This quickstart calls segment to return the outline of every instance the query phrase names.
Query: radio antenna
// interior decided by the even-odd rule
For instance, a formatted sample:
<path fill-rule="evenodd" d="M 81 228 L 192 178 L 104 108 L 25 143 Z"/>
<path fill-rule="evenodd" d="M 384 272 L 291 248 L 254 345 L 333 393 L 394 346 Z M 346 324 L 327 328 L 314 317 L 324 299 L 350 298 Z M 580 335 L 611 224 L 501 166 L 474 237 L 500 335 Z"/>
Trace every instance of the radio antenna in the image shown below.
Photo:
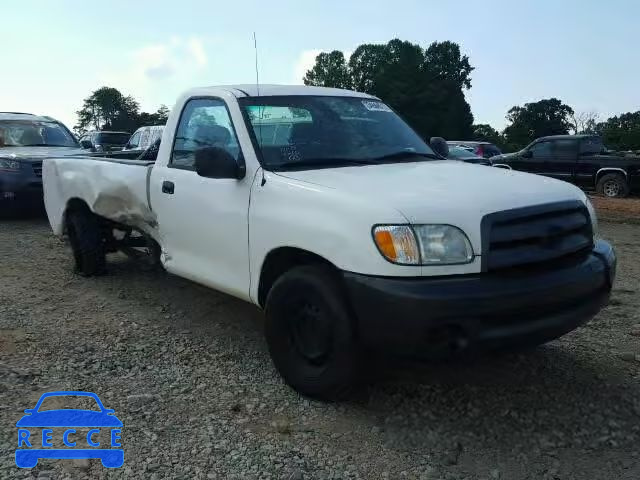
<path fill-rule="evenodd" d="M 254 30 L 253 34 L 254 38 L 255 62 L 256 80 L 257 97 L 258 96 L 260 96 L 259 87 L 259 77 L 258 58 L 258 54 L 257 43 L 256 34 Z"/>

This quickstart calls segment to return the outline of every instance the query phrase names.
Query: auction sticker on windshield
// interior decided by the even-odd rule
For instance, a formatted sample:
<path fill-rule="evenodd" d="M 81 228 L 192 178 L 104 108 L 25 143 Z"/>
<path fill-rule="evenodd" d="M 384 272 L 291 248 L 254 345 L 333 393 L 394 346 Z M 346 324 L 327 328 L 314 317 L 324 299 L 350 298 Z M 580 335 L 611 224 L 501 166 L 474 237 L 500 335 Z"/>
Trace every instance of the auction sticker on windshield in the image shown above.
<path fill-rule="evenodd" d="M 370 111 L 376 111 L 391 112 L 392 110 L 387 105 L 382 102 L 378 101 L 365 100 L 361 102 L 365 108 Z"/>
<path fill-rule="evenodd" d="M 114 414 L 114 410 L 105 408 L 95 393 L 79 391 L 57 391 L 43 394 L 33 409 L 25 409 L 26 414 L 17 422 L 18 432 L 18 446 L 15 452 L 15 463 L 20 468 L 34 468 L 40 459 L 100 459 L 104 467 L 111 468 L 122 467 L 124 460 L 124 452 L 121 442 L 121 429 L 123 424 Z"/>

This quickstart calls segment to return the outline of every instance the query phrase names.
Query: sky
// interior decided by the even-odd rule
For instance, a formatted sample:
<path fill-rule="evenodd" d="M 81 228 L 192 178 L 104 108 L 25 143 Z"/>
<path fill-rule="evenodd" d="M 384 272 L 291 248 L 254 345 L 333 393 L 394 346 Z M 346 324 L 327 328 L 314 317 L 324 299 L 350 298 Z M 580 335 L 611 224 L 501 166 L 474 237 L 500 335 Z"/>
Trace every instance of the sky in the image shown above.
<path fill-rule="evenodd" d="M 155 111 L 161 103 L 171 107 L 180 92 L 195 86 L 256 82 L 253 31 L 257 34 L 260 83 L 299 84 L 318 52 L 336 49 L 351 53 L 361 43 L 383 43 L 398 37 L 427 47 L 431 42 L 449 40 L 457 42 L 474 67 L 471 89 L 465 93 L 477 123 L 488 123 L 500 130 L 506 125 L 505 114 L 512 106 L 551 97 L 559 98 L 579 112 L 598 112 L 601 120 L 619 113 L 640 110 L 640 2 L 633 0 L 547 0 L 525 1 L 491 0 L 473 1 L 389 0 L 254 1 L 230 2 L 183 0 L 176 2 L 111 0 L 107 2 L 25 0 L 4 3 L 1 16 L 0 111 L 19 111 L 53 116 L 72 128 L 84 98 L 100 86 L 112 86 L 138 100 L 143 111 Z"/>

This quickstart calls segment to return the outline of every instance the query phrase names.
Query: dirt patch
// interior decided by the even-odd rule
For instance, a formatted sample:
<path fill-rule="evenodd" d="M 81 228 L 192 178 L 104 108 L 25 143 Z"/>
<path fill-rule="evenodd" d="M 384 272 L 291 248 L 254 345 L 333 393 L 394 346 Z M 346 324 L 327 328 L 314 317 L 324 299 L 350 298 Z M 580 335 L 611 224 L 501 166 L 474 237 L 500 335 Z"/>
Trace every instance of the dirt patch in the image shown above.
<path fill-rule="evenodd" d="M 384 367 L 376 384 L 354 401 L 340 404 L 323 404 L 300 397 L 283 383 L 272 367 L 262 335 L 262 314 L 250 305 L 173 276 L 141 269 L 139 264 L 123 257 L 110 258 L 108 276 L 88 279 L 73 275 L 66 245 L 53 238 L 45 220 L 0 222 L 0 334 L 4 347 L 0 352 L 0 478 L 48 477 L 53 478 L 144 478 L 291 479 L 510 479 L 629 479 L 640 479 L 640 338 L 637 334 L 640 315 L 640 226 L 608 221 L 600 203 L 600 234 L 616 246 L 620 264 L 611 304 L 586 326 L 533 351 L 462 363 Z M 54 390 L 83 390 L 97 393 L 106 408 L 112 408 L 124 424 L 122 435 L 126 461 L 121 469 L 104 469 L 98 461 L 42 461 L 30 472 L 16 469 L 13 458 L 17 435 L 15 424 L 26 408 L 32 408 L 41 393 Z"/>
<path fill-rule="evenodd" d="M 626 223 L 640 224 L 640 198 L 626 198 L 620 199 L 610 198 L 594 195 L 589 197 L 597 211 L 599 218 L 603 220 Z"/>

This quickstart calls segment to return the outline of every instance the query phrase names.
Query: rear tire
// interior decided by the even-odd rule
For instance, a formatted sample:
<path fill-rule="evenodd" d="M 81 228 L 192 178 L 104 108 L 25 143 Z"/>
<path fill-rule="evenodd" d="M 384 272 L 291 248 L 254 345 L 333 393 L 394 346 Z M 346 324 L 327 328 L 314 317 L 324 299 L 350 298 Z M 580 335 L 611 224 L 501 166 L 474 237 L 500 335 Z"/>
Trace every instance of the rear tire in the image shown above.
<path fill-rule="evenodd" d="M 602 176 L 598 181 L 596 187 L 597 192 L 602 195 L 609 198 L 621 198 L 626 197 L 629 193 L 629 187 L 625 177 L 623 175 L 616 173 L 610 173 Z"/>
<path fill-rule="evenodd" d="M 354 334 L 354 323 L 341 284 L 341 278 L 327 266 L 307 265 L 294 268 L 281 276 L 274 284 L 267 296 L 265 312 L 265 331 L 267 343 L 274 365 L 287 384 L 303 395 L 327 401 L 343 400 L 353 391 L 359 379 L 361 355 Z"/>
<path fill-rule="evenodd" d="M 86 276 L 95 276 L 104 274 L 106 270 L 106 254 L 103 236 L 97 216 L 88 210 L 77 209 L 69 212 L 67 218 L 67 229 L 75 264 L 75 271 L 81 275 Z"/>

